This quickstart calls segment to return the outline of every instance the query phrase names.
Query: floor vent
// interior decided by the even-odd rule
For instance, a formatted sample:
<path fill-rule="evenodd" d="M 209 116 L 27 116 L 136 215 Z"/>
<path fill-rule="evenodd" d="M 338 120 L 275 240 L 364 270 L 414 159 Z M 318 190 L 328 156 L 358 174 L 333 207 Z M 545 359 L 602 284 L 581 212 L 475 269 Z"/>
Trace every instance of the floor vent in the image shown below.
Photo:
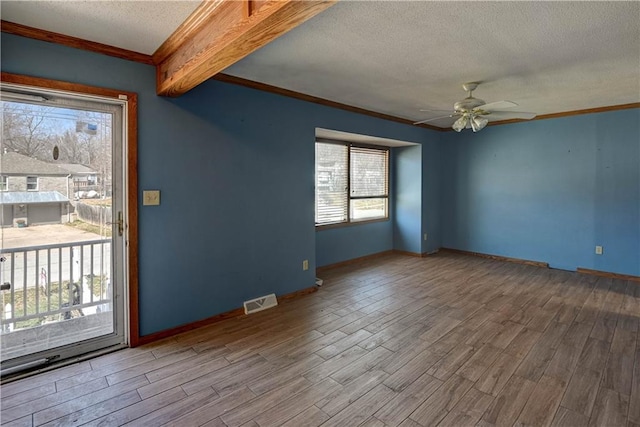
<path fill-rule="evenodd" d="M 264 310 L 278 305 L 277 299 L 275 294 L 269 294 L 269 295 L 246 301 L 244 303 L 245 314 L 249 314 Z"/>

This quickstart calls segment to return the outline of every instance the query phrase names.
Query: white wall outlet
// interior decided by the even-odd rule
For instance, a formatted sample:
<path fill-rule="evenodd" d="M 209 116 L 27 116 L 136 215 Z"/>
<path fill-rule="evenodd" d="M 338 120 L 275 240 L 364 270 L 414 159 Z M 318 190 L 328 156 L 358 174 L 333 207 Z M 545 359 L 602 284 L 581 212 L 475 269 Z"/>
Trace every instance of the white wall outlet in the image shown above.
<path fill-rule="evenodd" d="M 309 261 L 307 260 L 303 260 L 302 265 L 302 269 L 305 271 L 309 269 Z"/>
<path fill-rule="evenodd" d="M 595 254 L 600 255 L 604 254 L 603 253 L 603 247 L 601 246 L 596 246 L 595 249 Z"/>
<path fill-rule="evenodd" d="M 149 206 L 160 205 L 160 191 L 158 190 L 147 190 L 143 191 L 143 205 L 145 206 Z"/>
<path fill-rule="evenodd" d="M 423 238 L 424 241 L 427 241 L 427 233 L 424 233 Z"/>

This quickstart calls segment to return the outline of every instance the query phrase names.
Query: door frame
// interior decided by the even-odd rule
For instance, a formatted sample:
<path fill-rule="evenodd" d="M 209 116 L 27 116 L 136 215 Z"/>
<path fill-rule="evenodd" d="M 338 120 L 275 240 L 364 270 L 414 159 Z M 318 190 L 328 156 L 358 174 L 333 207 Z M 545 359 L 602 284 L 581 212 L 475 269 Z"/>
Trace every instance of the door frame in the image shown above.
<path fill-rule="evenodd" d="M 128 325 L 125 325 L 125 335 L 131 348 L 140 345 L 139 327 L 138 278 L 138 184 L 137 161 L 137 93 L 132 92 L 36 77 L 2 72 L 0 78 L 2 82 L 45 89 L 51 89 L 79 94 L 93 95 L 121 100 L 126 100 L 126 108 L 125 129 L 127 141 L 125 154 L 126 164 L 124 168 L 126 192 L 127 216 L 126 220 L 125 257 L 128 264 L 128 275 L 124 288 L 127 293 L 128 301 L 127 313 Z"/>

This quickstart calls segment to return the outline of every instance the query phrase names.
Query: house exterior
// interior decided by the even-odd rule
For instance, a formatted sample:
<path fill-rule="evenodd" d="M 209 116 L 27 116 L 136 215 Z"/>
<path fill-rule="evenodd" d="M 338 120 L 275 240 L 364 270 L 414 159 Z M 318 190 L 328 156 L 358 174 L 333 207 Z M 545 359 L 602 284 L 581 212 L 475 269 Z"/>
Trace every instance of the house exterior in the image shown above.
<path fill-rule="evenodd" d="M 21 227 L 30 225 L 51 224 L 69 222 L 73 207 L 70 203 L 69 196 L 73 194 L 73 182 L 71 172 L 55 164 L 45 162 L 14 152 L 0 153 L 0 227 Z"/>
<path fill-rule="evenodd" d="M 99 191 L 99 185 L 98 173 L 94 170 L 86 166 L 79 164 L 57 164 L 57 166 L 70 172 L 72 176 L 74 194 L 83 191 L 92 191 L 90 190 Z"/>

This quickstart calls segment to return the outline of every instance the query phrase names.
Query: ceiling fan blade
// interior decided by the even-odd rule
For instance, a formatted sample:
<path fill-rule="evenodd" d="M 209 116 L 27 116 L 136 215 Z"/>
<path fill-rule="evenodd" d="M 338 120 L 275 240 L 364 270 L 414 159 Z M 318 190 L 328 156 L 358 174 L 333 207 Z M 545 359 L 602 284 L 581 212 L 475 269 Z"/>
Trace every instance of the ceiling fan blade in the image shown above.
<path fill-rule="evenodd" d="M 420 109 L 419 111 L 423 112 L 427 112 L 444 113 L 450 113 L 451 110 L 447 110 L 431 109 Z"/>
<path fill-rule="evenodd" d="M 500 111 L 496 111 L 484 116 L 492 121 L 499 120 L 521 119 L 528 120 L 535 118 L 537 114 L 536 113 L 526 112 L 506 111 L 504 112 Z"/>
<path fill-rule="evenodd" d="M 488 111 L 499 110 L 513 108 L 518 106 L 519 105 L 513 102 L 509 101 L 502 100 L 504 101 L 497 101 L 482 105 L 476 108 L 481 110 Z"/>
<path fill-rule="evenodd" d="M 453 114 L 449 114 L 447 115 L 427 119 L 413 123 L 415 125 L 421 124 L 445 118 L 450 118 L 455 116 Z"/>

